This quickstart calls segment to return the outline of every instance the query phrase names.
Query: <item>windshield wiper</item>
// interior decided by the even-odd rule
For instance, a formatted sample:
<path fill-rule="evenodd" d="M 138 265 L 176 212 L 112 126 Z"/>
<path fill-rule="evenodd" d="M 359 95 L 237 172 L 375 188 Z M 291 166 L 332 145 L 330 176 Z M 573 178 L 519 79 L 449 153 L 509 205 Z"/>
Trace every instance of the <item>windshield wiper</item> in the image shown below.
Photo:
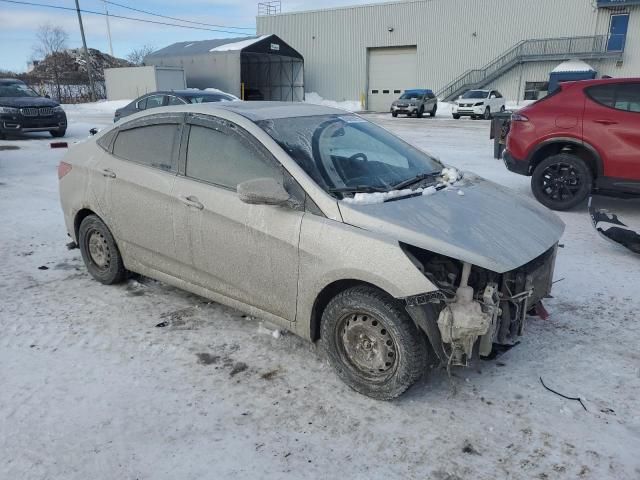
<path fill-rule="evenodd" d="M 392 190 L 399 190 L 419 182 L 429 178 L 434 178 L 440 175 L 441 172 L 437 171 L 438 172 L 423 173 L 392 186 Z"/>
<path fill-rule="evenodd" d="M 328 188 L 327 191 L 331 193 L 367 193 L 382 192 L 386 192 L 387 190 L 383 188 L 376 187 L 370 186 L 355 186 L 353 187 L 346 187 L 332 188 Z"/>

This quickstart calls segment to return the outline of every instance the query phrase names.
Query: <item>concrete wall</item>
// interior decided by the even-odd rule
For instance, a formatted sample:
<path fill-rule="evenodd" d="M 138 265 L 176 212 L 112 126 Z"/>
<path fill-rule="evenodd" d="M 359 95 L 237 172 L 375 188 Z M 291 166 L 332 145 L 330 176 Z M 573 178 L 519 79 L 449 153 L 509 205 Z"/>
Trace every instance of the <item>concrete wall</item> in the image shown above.
<path fill-rule="evenodd" d="M 257 34 L 275 33 L 305 57 L 305 91 L 314 91 L 326 98 L 339 101 L 358 100 L 367 90 L 367 48 L 417 45 L 418 87 L 439 89 L 469 69 L 482 67 L 520 41 L 528 39 L 595 35 L 608 33 L 611 10 L 594 8 L 593 0 L 418 0 L 372 5 L 368 5 L 257 17 Z M 601 73 L 616 76 L 640 76 L 640 7 L 626 7 L 631 13 L 624 66 L 615 68 L 615 62 L 604 62 Z M 520 74 L 515 73 L 517 67 L 496 83 L 507 97 L 517 99 Z M 523 78 L 541 77 L 551 64 L 525 64 L 522 68 Z"/>
<path fill-rule="evenodd" d="M 141 67 L 135 67 L 113 68 L 104 70 L 107 100 L 113 100 L 134 99 L 149 92 L 160 90 L 182 89 L 185 88 L 185 80 L 184 73 L 181 69 L 169 68 L 157 68 L 154 66 L 143 66 Z"/>

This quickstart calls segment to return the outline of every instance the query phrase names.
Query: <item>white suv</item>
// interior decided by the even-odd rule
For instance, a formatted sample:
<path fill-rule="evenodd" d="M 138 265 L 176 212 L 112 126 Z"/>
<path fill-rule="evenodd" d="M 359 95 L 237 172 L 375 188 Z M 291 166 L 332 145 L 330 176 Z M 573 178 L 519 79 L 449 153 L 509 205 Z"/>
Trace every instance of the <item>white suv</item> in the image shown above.
<path fill-rule="evenodd" d="M 505 100 L 498 90 L 470 90 L 466 92 L 455 101 L 452 110 L 453 119 L 458 119 L 462 116 L 469 116 L 473 119 L 482 117 L 488 121 L 491 117 L 492 113 L 505 111 Z"/>

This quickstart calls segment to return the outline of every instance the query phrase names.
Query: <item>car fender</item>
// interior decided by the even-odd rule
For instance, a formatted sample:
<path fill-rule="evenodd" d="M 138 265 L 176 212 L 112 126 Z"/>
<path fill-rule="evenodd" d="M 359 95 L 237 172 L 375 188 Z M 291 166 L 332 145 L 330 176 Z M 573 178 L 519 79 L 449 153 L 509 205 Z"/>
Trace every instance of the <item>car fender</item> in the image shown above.
<path fill-rule="evenodd" d="M 597 176 L 601 176 L 604 174 L 604 170 L 602 156 L 598 149 L 589 143 L 577 137 L 565 136 L 553 136 L 536 143 L 535 145 L 527 155 L 526 161 L 530 165 L 534 157 L 539 151 L 547 146 L 558 143 L 567 143 L 586 148 L 586 149 L 592 153 L 595 161 Z"/>
<path fill-rule="evenodd" d="M 300 335 L 310 338 L 310 322 L 315 301 L 325 287 L 337 281 L 349 280 L 374 285 L 395 298 L 405 298 L 439 289 L 429 281 L 402 250 L 397 240 L 385 235 L 376 233 L 316 215 L 305 214 L 302 222 L 299 245 L 299 271 L 296 328 Z"/>

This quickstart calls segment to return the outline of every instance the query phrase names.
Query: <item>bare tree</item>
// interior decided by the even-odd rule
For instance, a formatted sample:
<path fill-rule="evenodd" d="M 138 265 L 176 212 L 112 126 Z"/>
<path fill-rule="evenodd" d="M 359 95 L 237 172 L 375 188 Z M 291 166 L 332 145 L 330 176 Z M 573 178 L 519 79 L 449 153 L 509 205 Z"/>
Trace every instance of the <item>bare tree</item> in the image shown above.
<path fill-rule="evenodd" d="M 139 66 L 144 65 L 144 57 L 156 50 L 152 45 L 143 45 L 142 47 L 132 50 L 126 57 L 127 60 L 135 65 Z"/>
<path fill-rule="evenodd" d="M 42 59 L 48 58 L 52 66 L 54 80 L 56 87 L 58 98 L 61 98 L 61 76 L 62 64 L 64 60 L 64 53 L 67 48 L 67 44 L 69 36 L 67 32 L 60 26 L 55 26 L 50 23 L 39 25 L 36 35 L 37 41 L 33 48 L 34 55 Z"/>

